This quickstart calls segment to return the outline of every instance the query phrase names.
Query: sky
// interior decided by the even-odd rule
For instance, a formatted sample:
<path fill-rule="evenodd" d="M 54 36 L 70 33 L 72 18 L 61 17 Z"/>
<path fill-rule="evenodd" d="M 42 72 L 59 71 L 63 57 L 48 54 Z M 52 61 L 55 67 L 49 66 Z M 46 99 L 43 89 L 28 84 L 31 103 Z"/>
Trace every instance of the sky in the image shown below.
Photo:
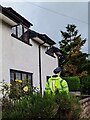
<path fill-rule="evenodd" d="M 57 0 L 52 2 L 53 1 L 49 1 L 39 2 L 35 1 L 33 2 L 29 0 L 24 1 L 26 2 L 21 1 L 17 2 L 17 1 L 12 2 L 12 0 L 7 2 L 7 0 L 3 0 L 5 1 L 1 1 L 1 5 L 5 7 L 11 7 L 28 20 L 34 25 L 30 28 L 33 30 L 40 33 L 44 33 L 50 37 L 53 40 L 58 44 L 55 45 L 59 47 L 59 41 L 62 40 L 62 37 L 60 33 L 61 29 L 63 31 L 67 30 L 64 28 L 68 25 L 66 24 L 74 24 L 76 25 L 79 32 L 79 34 L 81 34 L 83 39 L 86 38 L 87 40 L 87 41 L 83 48 L 82 49 L 83 52 L 87 52 L 88 53 L 88 1 L 84 1 L 84 0 L 76 2 L 77 1 L 70 1 L 68 2 L 67 0 L 62 2 Z"/>

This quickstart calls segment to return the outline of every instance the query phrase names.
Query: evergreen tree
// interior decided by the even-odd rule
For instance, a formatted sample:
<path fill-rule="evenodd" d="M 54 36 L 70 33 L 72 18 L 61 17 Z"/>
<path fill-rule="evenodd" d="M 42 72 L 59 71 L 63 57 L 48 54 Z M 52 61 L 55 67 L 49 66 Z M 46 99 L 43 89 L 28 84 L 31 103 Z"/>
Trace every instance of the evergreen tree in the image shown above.
<path fill-rule="evenodd" d="M 61 34 L 63 38 L 59 43 L 60 47 L 61 52 L 62 50 L 63 55 L 64 56 L 59 59 L 59 63 L 62 68 L 63 71 L 62 72 L 63 75 L 66 76 L 70 76 L 77 75 L 82 76 L 87 75 L 87 74 L 90 69 L 89 66 L 90 68 L 90 61 L 86 58 L 88 58 L 88 54 L 87 53 L 83 53 L 81 50 L 82 46 L 84 46 L 86 42 L 86 39 L 82 39 L 81 37 L 81 33 L 79 36 L 78 34 L 78 30 L 77 30 L 75 25 L 72 25 L 68 24 L 66 28 L 66 32 L 61 31 Z"/>

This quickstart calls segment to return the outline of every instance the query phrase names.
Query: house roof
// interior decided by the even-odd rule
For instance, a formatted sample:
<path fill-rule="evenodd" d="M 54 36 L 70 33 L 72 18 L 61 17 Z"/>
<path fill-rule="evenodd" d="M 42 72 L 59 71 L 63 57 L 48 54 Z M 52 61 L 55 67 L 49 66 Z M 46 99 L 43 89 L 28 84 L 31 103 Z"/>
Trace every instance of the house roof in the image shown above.
<path fill-rule="evenodd" d="M 26 19 L 14 10 L 10 7 L 6 8 L 7 7 L 2 7 L 0 4 L 0 12 L 12 20 L 18 24 L 22 23 L 23 24 L 29 28 L 31 25 L 32 27 L 32 23 L 31 23 Z"/>
<path fill-rule="evenodd" d="M 32 23 L 31 23 L 26 19 L 14 10 L 10 7 L 6 8 L 7 7 L 2 7 L 0 4 L 0 13 L 1 13 L 8 18 L 9 18 L 10 23 L 9 21 L 10 25 L 11 23 L 10 19 L 11 20 L 13 21 L 18 24 L 14 24 L 16 25 L 21 23 L 28 27 L 28 29 L 31 25 L 32 27 Z M 30 32 L 29 34 L 29 38 L 30 38 L 34 40 L 40 44 L 45 43 L 44 45 L 48 45 L 51 46 L 55 44 L 57 44 L 45 34 L 41 34 L 32 30 L 28 31 Z M 28 30 L 27 32 L 23 33 L 26 34 L 27 34 Z"/>
<path fill-rule="evenodd" d="M 30 30 L 30 34 L 29 34 L 31 39 L 35 40 L 36 42 L 40 43 L 44 42 L 50 45 L 52 45 L 56 44 L 54 41 L 45 34 L 41 34 L 36 32 L 32 30 Z M 41 41 L 43 42 L 40 42 Z"/>

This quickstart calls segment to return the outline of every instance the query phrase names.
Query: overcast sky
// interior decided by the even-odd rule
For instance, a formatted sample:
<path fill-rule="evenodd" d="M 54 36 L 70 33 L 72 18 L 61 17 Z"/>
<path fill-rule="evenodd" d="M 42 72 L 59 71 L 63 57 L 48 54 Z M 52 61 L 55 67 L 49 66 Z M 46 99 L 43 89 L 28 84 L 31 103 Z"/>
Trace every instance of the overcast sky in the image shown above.
<path fill-rule="evenodd" d="M 1 1 L 1 5 L 3 5 L 5 7 L 11 7 L 15 10 L 20 14 L 23 16 L 33 24 L 33 27 L 32 25 L 31 29 L 37 31 L 35 32 L 43 33 L 47 34 L 49 37 L 57 43 L 57 47 L 59 45 L 58 43 L 62 38 L 60 32 L 60 30 L 65 31 L 65 28 L 67 24 L 74 24 L 76 25 L 79 32 L 82 36 L 82 38 L 87 38 L 88 41 L 88 3 L 89 2 L 33 2 L 27 1 L 29 2 L 6 2 L 2 3 Z M 87 42 L 83 49 L 84 52 L 88 52 L 88 42 Z"/>

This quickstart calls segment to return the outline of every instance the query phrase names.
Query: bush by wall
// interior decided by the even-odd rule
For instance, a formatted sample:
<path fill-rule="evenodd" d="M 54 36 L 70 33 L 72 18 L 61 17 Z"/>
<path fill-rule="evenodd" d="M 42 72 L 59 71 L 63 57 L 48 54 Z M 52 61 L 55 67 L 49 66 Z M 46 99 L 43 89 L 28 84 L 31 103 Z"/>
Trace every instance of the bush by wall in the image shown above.
<path fill-rule="evenodd" d="M 89 75 L 85 77 L 82 77 L 81 80 L 81 93 L 84 94 L 89 94 L 90 96 L 90 75 Z"/>
<path fill-rule="evenodd" d="M 70 91 L 79 91 L 80 89 L 80 78 L 77 76 L 73 76 L 71 77 L 63 77 L 63 79 L 65 79 L 67 81 L 69 88 Z"/>
<path fill-rule="evenodd" d="M 66 94 L 62 93 L 63 94 L 58 94 L 54 96 L 50 95 L 44 96 L 43 97 L 39 95 L 35 95 L 27 96 L 22 97 L 20 100 L 16 100 L 14 101 L 12 107 L 11 105 L 10 109 L 6 109 L 6 110 L 4 109 L 2 116 L 3 116 L 2 120 L 35 120 L 35 119 L 39 120 L 43 119 L 48 120 L 52 119 L 56 120 L 60 119 L 61 120 L 78 120 L 78 119 L 80 115 L 81 107 L 80 109 L 80 104 L 77 98 L 76 97 L 71 95 L 67 96 Z"/>
<path fill-rule="evenodd" d="M 56 95 L 45 95 L 41 96 L 37 90 L 36 88 L 32 89 L 29 89 L 29 87 L 27 83 L 26 82 L 23 87 L 22 85 L 23 85 L 21 80 L 17 80 L 16 82 L 15 80 L 15 85 L 18 86 L 13 89 L 13 84 L 11 85 L 12 89 L 9 93 L 10 87 L 10 85 L 4 84 L 2 84 L 2 90 L 1 90 L 3 95 L 2 104 L 2 120 L 35 120 L 35 119 L 39 120 L 46 119 L 44 120 L 49 120 L 53 118 L 55 119 L 53 120 L 59 120 L 57 119 L 64 120 L 78 120 L 78 117 L 79 119 L 81 109 L 79 101 L 76 97 L 71 95 L 71 94 L 62 93 L 58 93 L 58 91 Z M 32 91 L 33 89 L 33 93 L 32 95 Z"/>

